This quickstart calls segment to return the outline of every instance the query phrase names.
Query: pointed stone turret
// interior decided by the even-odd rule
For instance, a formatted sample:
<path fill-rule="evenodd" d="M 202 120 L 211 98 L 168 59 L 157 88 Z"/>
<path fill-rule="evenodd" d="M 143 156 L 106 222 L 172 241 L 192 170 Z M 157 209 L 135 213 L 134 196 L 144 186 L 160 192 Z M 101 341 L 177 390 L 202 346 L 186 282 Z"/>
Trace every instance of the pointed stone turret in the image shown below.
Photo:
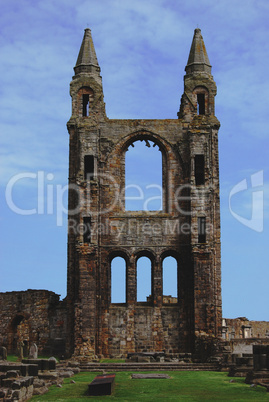
<path fill-rule="evenodd" d="M 70 94 L 72 98 L 72 117 L 76 116 L 84 119 L 87 118 L 89 124 L 96 124 L 96 122 L 101 120 L 106 117 L 104 100 L 103 99 L 103 95 L 102 78 L 100 74 L 101 69 L 98 62 L 93 42 L 91 30 L 86 27 L 74 70 L 75 74 L 72 78 L 70 85 Z"/>
<path fill-rule="evenodd" d="M 210 116 L 214 116 L 215 111 L 214 106 L 214 100 L 217 90 L 211 71 L 211 67 L 200 28 L 195 28 L 194 34 L 187 64 L 185 68 L 186 74 L 184 77 L 184 93 L 182 96 L 180 110 L 178 114 L 179 119 L 184 117 L 187 121 L 191 121 L 196 115 Z"/>
<path fill-rule="evenodd" d="M 74 68 L 75 74 L 76 76 L 80 74 L 95 74 L 100 77 L 100 69 L 95 50 L 90 29 L 86 27 L 83 39 L 80 49 L 76 64 Z"/>
<path fill-rule="evenodd" d="M 201 34 L 201 30 L 198 28 L 196 29 L 195 29 L 192 43 L 188 60 L 185 70 L 187 74 L 198 72 L 205 72 L 209 74 L 211 74 L 211 67 L 205 46 L 203 38 Z"/>

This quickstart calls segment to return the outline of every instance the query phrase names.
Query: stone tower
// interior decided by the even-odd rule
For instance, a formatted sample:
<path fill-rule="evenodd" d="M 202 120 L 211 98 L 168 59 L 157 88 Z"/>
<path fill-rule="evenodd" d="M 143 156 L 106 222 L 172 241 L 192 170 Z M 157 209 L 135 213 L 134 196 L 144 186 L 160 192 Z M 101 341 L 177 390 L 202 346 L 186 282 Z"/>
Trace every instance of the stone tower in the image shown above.
<path fill-rule="evenodd" d="M 95 355 L 112 356 L 125 355 L 129 352 L 154 351 L 164 351 L 169 354 L 188 352 L 199 354 L 199 349 L 220 336 L 221 332 L 220 208 L 219 193 L 218 131 L 220 124 L 215 116 L 214 102 L 216 86 L 200 29 L 195 30 L 184 78 L 184 90 L 177 119 L 153 120 L 126 120 L 110 119 L 106 116 L 101 76 L 90 29 L 86 28 L 70 87 L 72 102 L 72 115 L 67 125 L 70 137 L 69 182 L 68 275 L 68 292 L 67 297 L 69 312 L 68 333 L 68 351 L 70 355 L 89 357 Z M 158 147 L 162 154 L 162 207 L 160 211 L 125 211 L 125 153 L 138 140 Z M 115 257 L 123 257 L 125 264 L 125 300 L 121 303 L 111 303 L 112 263 Z M 141 256 L 149 258 L 151 266 L 151 291 L 147 301 L 137 302 L 137 262 Z M 172 301 L 163 294 L 163 261 L 169 255 L 177 262 L 177 296 Z"/>

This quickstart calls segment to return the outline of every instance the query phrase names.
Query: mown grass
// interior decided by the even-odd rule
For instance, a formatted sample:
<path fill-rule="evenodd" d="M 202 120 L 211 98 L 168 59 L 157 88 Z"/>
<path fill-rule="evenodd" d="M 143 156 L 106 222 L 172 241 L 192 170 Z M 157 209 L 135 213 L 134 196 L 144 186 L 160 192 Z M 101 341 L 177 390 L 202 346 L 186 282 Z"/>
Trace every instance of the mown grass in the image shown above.
<path fill-rule="evenodd" d="M 97 401 L 102 400 L 129 401 L 197 401 L 246 401 L 250 400 L 255 401 L 268 401 L 268 394 L 265 388 L 259 386 L 255 387 L 251 387 L 244 383 L 244 378 L 234 378 L 232 383 L 227 373 L 215 372 L 189 371 L 180 371 L 176 372 L 166 372 L 172 379 L 131 379 L 131 372 L 122 372 L 116 373 L 116 385 L 112 396 L 88 397 L 87 395 L 88 384 L 95 378 L 96 373 L 88 373 L 82 372 L 76 375 L 71 379 L 65 379 L 62 389 L 52 386 L 47 394 L 33 397 L 30 401 L 68 401 L 72 402 L 81 401 Z M 75 384 L 69 382 L 73 379 Z"/>
<path fill-rule="evenodd" d="M 14 355 L 7 355 L 7 361 L 13 362 L 17 362 L 18 360 L 18 356 Z"/>

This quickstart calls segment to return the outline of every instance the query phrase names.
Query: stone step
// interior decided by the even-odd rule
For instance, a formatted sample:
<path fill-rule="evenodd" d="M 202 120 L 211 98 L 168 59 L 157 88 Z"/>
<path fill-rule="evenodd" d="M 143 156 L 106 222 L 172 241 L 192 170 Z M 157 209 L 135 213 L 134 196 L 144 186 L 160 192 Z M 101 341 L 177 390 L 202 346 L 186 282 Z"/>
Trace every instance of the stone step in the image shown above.
<path fill-rule="evenodd" d="M 87 371 L 91 372 L 104 370 L 105 371 L 174 371 L 172 370 L 179 371 L 196 371 L 200 370 L 205 371 L 218 371 L 220 367 L 216 364 L 202 363 L 184 363 L 186 364 L 178 363 L 93 363 L 83 364 L 83 362 L 80 366 L 81 371 Z"/>

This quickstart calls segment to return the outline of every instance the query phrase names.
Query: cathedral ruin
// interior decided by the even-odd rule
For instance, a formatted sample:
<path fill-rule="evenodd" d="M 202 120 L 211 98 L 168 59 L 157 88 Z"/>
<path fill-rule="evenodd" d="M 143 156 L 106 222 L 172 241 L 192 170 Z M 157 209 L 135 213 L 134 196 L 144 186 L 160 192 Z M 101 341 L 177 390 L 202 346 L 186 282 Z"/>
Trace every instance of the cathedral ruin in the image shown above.
<path fill-rule="evenodd" d="M 110 119 L 106 116 L 101 76 L 90 29 L 86 28 L 70 87 L 72 102 L 72 115 L 67 124 L 70 137 L 69 182 L 68 289 L 67 297 L 68 321 L 67 349 L 70 354 L 89 356 L 95 355 L 110 356 L 125 355 L 129 352 L 158 351 L 174 354 L 181 352 L 195 352 L 201 340 L 221 337 L 222 312 L 221 304 L 220 225 L 218 138 L 219 121 L 215 116 L 215 97 L 217 90 L 211 71 L 211 67 L 200 29 L 195 30 L 184 78 L 184 89 L 177 119 L 153 120 L 129 120 Z M 125 209 L 125 156 L 129 147 L 140 140 L 158 147 L 162 155 L 162 209 L 157 211 L 130 211 Z M 121 256 L 125 260 L 126 295 L 123 303 L 111 303 L 112 260 Z M 177 299 L 168 304 L 163 291 L 163 260 L 170 255 L 177 261 Z M 137 265 L 140 257 L 148 257 L 151 267 L 151 292 L 146 302 L 138 302 L 137 297 Z M 105 231 L 99 229 L 108 225 L 111 230 Z"/>
<path fill-rule="evenodd" d="M 69 157 L 69 189 L 67 297 L 62 303 L 54 292 L 44 291 L 9 292 L 0 294 L 2 308 L 1 324 L 2 344 L 7 346 L 9 352 L 13 351 L 18 340 L 37 343 L 41 351 L 60 349 L 63 355 L 89 358 L 96 356 L 125 356 L 129 353 L 146 351 L 161 352 L 171 355 L 186 352 L 199 355 L 201 349 L 208 349 L 208 344 L 222 337 L 219 174 L 218 143 L 218 131 L 220 124 L 215 115 L 215 98 L 217 90 L 211 71 L 211 67 L 200 29 L 195 29 L 184 77 L 184 89 L 178 113 L 175 105 L 175 119 L 144 120 L 109 119 L 106 115 L 100 70 L 90 30 L 86 28 L 70 86 L 72 102 L 72 114 L 67 126 L 70 138 Z M 162 205 L 159 210 L 128 210 L 125 205 L 125 159 L 127 150 L 136 145 L 137 140 L 160 150 L 162 158 Z M 151 288 L 147 300 L 141 302 L 137 296 L 137 269 L 139 261 L 144 256 L 150 263 Z M 113 261 L 118 257 L 124 260 L 123 285 L 125 290 L 124 299 L 118 304 L 111 299 L 112 268 Z M 173 257 L 177 267 L 176 281 L 177 294 L 175 298 L 163 293 L 163 268 L 166 257 Z"/>

